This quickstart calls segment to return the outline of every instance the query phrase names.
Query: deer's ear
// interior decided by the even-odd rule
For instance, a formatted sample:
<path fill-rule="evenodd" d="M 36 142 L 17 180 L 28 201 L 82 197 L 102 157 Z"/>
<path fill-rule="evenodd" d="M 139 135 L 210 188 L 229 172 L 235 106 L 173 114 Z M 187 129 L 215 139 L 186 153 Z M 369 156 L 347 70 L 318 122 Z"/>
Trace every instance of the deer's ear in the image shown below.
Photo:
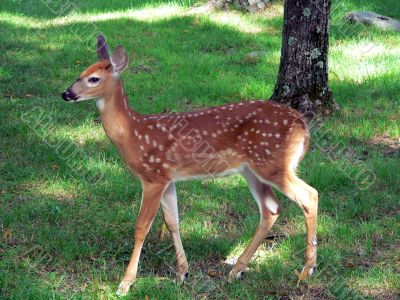
<path fill-rule="evenodd" d="M 109 50 L 108 46 L 105 39 L 103 35 L 99 35 L 97 38 L 97 44 L 96 51 L 98 56 L 100 60 L 106 59 L 110 59 Z"/>
<path fill-rule="evenodd" d="M 110 61 L 113 67 L 113 71 L 116 72 L 120 72 L 125 69 L 128 65 L 128 56 L 126 51 L 123 46 L 120 45 L 116 47 L 111 57 Z"/>

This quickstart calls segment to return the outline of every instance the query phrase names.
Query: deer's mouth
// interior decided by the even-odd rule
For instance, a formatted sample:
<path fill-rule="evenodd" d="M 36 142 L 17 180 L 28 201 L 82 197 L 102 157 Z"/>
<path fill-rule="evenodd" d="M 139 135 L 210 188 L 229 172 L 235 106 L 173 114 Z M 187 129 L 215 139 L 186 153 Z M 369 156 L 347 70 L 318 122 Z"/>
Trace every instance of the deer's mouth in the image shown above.
<path fill-rule="evenodd" d="M 65 91 L 62 94 L 62 98 L 66 101 L 76 101 L 80 98 L 78 96 L 69 89 Z"/>

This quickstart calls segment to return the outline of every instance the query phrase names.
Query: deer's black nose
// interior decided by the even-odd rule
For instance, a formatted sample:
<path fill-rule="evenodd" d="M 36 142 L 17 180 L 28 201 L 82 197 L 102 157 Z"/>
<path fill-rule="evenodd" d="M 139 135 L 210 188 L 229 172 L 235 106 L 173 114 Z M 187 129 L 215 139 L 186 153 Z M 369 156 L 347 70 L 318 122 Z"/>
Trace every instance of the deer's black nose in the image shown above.
<path fill-rule="evenodd" d="M 62 93 L 62 97 L 65 101 L 76 100 L 78 99 L 76 95 L 71 91 L 69 89 L 67 90 Z"/>

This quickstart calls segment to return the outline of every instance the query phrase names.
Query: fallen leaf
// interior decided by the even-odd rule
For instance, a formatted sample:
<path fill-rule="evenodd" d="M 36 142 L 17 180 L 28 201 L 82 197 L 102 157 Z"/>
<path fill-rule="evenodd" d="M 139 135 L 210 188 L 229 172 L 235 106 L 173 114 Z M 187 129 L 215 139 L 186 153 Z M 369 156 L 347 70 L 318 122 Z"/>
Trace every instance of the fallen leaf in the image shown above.
<path fill-rule="evenodd" d="M 3 230 L 3 238 L 6 239 L 11 239 L 12 237 L 12 230 L 10 229 L 7 229 Z"/>
<path fill-rule="evenodd" d="M 221 276 L 225 275 L 220 272 L 213 270 L 209 271 L 207 274 L 211 277 L 215 277 L 213 278 L 218 277 L 223 277 Z"/>
<path fill-rule="evenodd" d="M 347 262 L 343 265 L 347 268 L 355 268 L 356 266 L 357 265 L 353 262 L 347 261 L 349 262 Z"/>

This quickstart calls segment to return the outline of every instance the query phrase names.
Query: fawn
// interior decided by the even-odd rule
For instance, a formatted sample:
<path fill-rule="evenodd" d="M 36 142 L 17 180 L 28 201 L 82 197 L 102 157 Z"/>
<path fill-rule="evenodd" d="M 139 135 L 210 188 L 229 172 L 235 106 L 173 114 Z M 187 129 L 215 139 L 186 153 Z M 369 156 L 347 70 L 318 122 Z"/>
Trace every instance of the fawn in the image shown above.
<path fill-rule="evenodd" d="M 173 113 L 142 115 L 129 107 L 119 75 L 128 66 L 128 56 L 123 46 L 118 46 L 110 57 L 105 37 L 99 35 L 97 41 L 97 51 L 100 61 L 90 66 L 62 95 L 64 101 L 75 102 L 90 99 L 96 99 L 105 133 L 118 150 L 125 164 L 141 181 L 143 194 L 140 211 L 135 226 L 135 243 L 129 264 L 117 291 L 117 295 L 126 295 L 136 278 L 139 258 L 144 241 L 158 210 L 161 204 L 164 221 L 172 237 L 176 253 L 177 263 L 177 280 L 184 281 L 188 274 L 188 264 L 179 233 L 179 221 L 175 181 L 196 178 L 224 176 L 234 173 L 239 173 L 243 175 L 259 208 L 260 220 L 258 227 L 252 239 L 229 274 L 230 280 L 241 277 L 249 261 L 277 219 L 280 211 L 280 205 L 271 188 L 277 189 L 299 205 L 304 212 L 307 232 L 306 237 L 305 265 L 299 277 L 298 282 L 313 273 L 316 267 L 317 245 L 316 233 L 317 227 L 318 192 L 296 176 L 296 169 L 307 149 L 309 141 L 309 135 L 306 123 L 301 114 L 295 110 L 280 104 L 269 101 L 247 101 L 183 113 Z"/>

